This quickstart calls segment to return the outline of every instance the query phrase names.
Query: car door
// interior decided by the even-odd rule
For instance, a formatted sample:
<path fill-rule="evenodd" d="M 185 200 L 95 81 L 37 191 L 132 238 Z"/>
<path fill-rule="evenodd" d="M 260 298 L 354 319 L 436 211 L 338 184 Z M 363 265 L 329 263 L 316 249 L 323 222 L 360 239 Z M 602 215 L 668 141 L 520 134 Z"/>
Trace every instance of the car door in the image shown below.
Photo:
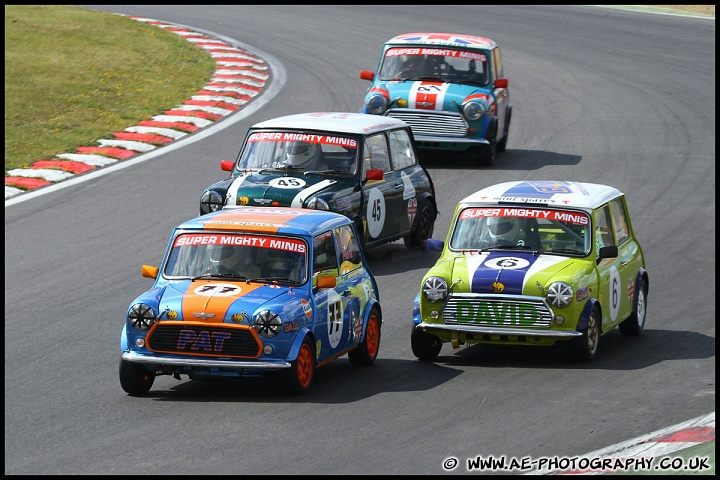
<path fill-rule="evenodd" d="M 404 210 L 404 202 L 403 197 L 404 185 L 401 173 L 392 171 L 388 144 L 384 133 L 366 137 L 364 144 L 363 159 L 363 178 L 365 178 L 367 170 L 383 170 L 383 176 L 382 180 L 369 180 L 363 183 L 363 211 L 366 222 L 365 243 L 375 243 L 403 232 L 403 219 L 398 218 Z"/>
<path fill-rule="evenodd" d="M 315 331 L 317 360 L 318 364 L 347 350 L 351 344 L 351 327 L 345 314 L 346 307 L 349 301 L 346 283 L 340 271 L 338 252 L 334 231 L 330 230 L 313 237 L 312 268 L 312 276 L 316 321 Z M 321 275 L 329 275 L 335 277 L 336 285 L 331 288 L 317 288 L 317 278 Z"/>
<path fill-rule="evenodd" d="M 603 258 L 597 265 L 599 281 L 599 290 L 598 297 L 601 303 L 602 311 L 602 331 L 606 331 L 612 328 L 623 319 L 623 312 L 627 312 L 628 302 L 624 295 L 624 288 L 627 278 L 627 271 L 619 258 Z M 615 237 L 610 216 L 609 204 L 605 204 L 595 211 L 594 241 L 597 255 L 601 247 L 616 245 Z"/>
<path fill-rule="evenodd" d="M 373 296 L 372 292 L 374 287 L 366 270 L 363 262 L 360 244 L 351 225 L 347 224 L 336 228 L 334 232 L 337 241 L 340 264 L 341 283 L 345 289 L 340 295 L 345 299 L 344 308 L 344 322 L 348 328 L 348 341 L 349 345 L 359 344 L 362 337 L 364 317 L 370 300 Z"/>
<path fill-rule="evenodd" d="M 637 288 L 638 272 L 644 265 L 638 244 L 630 232 L 626 206 L 624 202 L 624 197 L 618 197 L 610 201 L 610 211 L 615 240 L 618 247 L 618 256 L 617 260 L 621 283 L 621 302 L 618 322 L 629 316 L 633 309 L 635 290 Z"/>
<path fill-rule="evenodd" d="M 416 214 L 421 206 L 420 203 L 426 194 L 430 194 L 431 187 L 425 170 L 419 166 L 417 157 L 410 137 L 411 133 L 407 130 L 395 130 L 388 133 L 390 149 L 392 169 L 402 183 L 402 201 L 399 206 L 398 215 L 398 228 L 400 232 L 408 233 L 412 229 Z"/>
<path fill-rule="evenodd" d="M 508 107 L 510 100 L 508 87 L 503 87 L 501 88 L 494 88 L 494 95 L 496 99 L 497 107 L 498 128 L 497 137 L 498 141 L 505 136 L 506 119 Z M 500 78 L 505 78 L 501 52 L 499 47 L 497 47 L 492 51 L 493 59 L 493 68 L 494 76 L 493 80 Z"/>

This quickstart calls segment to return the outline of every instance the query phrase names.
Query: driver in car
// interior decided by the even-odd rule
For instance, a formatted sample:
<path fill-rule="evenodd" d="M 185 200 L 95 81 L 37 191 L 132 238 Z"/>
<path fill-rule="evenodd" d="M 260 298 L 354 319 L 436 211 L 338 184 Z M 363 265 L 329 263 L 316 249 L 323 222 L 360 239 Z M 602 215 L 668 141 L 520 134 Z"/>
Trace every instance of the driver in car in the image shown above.
<path fill-rule="evenodd" d="M 328 168 L 322 158 L 322 152 L 319 145 L 305 142 L 294 142 L 289 148 L 286 155 L 285 165 L 292 168 L 307 170 L 325 170 Z"/>

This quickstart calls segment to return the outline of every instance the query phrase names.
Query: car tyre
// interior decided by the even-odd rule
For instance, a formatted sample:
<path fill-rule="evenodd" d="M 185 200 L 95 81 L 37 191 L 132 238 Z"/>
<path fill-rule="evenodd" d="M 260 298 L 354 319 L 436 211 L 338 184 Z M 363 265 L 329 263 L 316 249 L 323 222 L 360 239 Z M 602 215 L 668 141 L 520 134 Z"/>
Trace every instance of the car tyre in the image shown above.
<path fill-rule="evenodd" d="M 301 345 L 296 359 L 290 362 L 292 366 L 286 371 L 285 386 L 285 392 L 291 395 L 301 395 L 308 391 L 314 378 L 316 366 L 315 361 L 315 350 L 310 338 L 306 335 Z"/>
<path fill-rule="evenodd" d="M 488 129 L 488 133 L 486 136 L 488 143 L 480 146 L 477 149 L 477 161 L 478 165 L 487 167 L 492 166 L 495 160 L 497 148 L 497 121 L 495 118 L 492 124 Z"/>
<path fill-rule="evenodd" d="M 599 310 L 596 306 L 592 311 L 588 320 L 587 326 L 584 328 L 580 337 L 573 339 L 573 354 L 576 361 L 581 362 L 588 363 L 595 360 L 598 352 L 601 333 L 600 318 L 600 314 Z"/>
<path fill-rule="evenodd" d="M 628 336 L 637 336 L 641 335 L 645 322 L 647 310 L 647 283 L 643 280 L 638 291 L 638 295 L 635 308 L 631 315 L 625 320 L 619 324 L 619 329 L 622 334 Z"/>
<path fill-rule="evenodd" d="M 381 320 L 379 311 L 377 307 L 373 307 L 368 318 L 368 323 L 366 328 L 365 337 L 358 347 L 348 353 L 349 360 L 353 365 L 360 366 L 367 366 L 372 365 L 377 357 L 379 350 L 381 335 Z"/>
<path fill-rule="evenodd" d="M 155 379 L 155 373 L 136 363 L 126 361 L 121 359 L 119 366 L 119 377 L 121 385 L 124 391 L 131 395 L 142 395 L 147 393 L 151 388 Z"/>
<path fill-rule="evenodd" d="M 510 124 L 511 120 L 512 108 L 510 107 L 507 111 L 505 125 L 504 135 L 502 139 L 497 143 L 496 152 L 501 153 L 506 151 L 507 143 L 509 132 Z"/>
<path fill-rule="evenodd" d="M 403 239 L 407 248 L 412 248 L 419 247 L 424 251 L 427 247 L 427 240 L 432 237 L 434 229 L 434 224 L 437 214 L 434 205 L 430 199 L 426 199 L 423 204 L 415 220 L 415 228 L 407 235 Z"/>
<path fill-rule="evenodd" d="M 427 333 L 417 328 L 413 328 L 411 336 L 411 345 L 413 353 L 420 361 L 434 361 L 438 356 L 442 347 L 442 341 L 435 336 Z"/>

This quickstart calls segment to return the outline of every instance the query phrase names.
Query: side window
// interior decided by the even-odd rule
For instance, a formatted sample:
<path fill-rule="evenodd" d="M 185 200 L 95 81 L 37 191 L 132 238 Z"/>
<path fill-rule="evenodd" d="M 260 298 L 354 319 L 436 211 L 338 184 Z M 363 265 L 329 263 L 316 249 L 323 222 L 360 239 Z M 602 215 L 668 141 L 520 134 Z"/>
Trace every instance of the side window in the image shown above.
<path fill-rule="evenodd" d="M 361 247 L 350 225 L 345 225 L 335 229 L 335 234 L 338 240 L 340 255 L 340 272 L 344 275 L 361 267 L 362 259 L 360 251 Z"/>
<path fill-rule="evenodd" d="M 495 74 L 494 79 L 500 78 L 504 78 L 504 70 L 502 62 L 501 52 L 499 47 L 496 47 L 493 51 L 493 70 Z"/>
<path fill-rule="evenodd" d="M 369 137 L 365 140 L 364 151 L 364 173 L 370 169 L 380 169 L 387 173 L 390 169 L 388 148 L 383 134 L 380 134 Z"/>
<path fill-rule="evenodd" d="M 392 164 L 393 170 L 398 171 L 412 166 L 417 163 L 409 134 L 406 130 L 397 130 L 390 132 L 389 136 L 390 150 L 392 158 Z"/>
<path fill-rule="evenodd" d="M 595 240 L 597 248 L 614 245 L 613 234 L 611 228 L 609 209 L 607 205 L 606 205 L 596 211 L 596 219 Z"/>
<path fill-rule="evenodd" d="M 319 274 L 329 274 L 337 276 L 339 271 L 338 267 L 335 244 L 332 232 L 328 231 L 313 238 L 313 280 Z"/>
<path fill-rule="evenodd" d="M 626 212 L 621 198 L 617 198 L 611 201 L 611 208 L 614 230 L 618 245 L 621 245 L 629 239 L 629 232 L 626 214 Z"/>

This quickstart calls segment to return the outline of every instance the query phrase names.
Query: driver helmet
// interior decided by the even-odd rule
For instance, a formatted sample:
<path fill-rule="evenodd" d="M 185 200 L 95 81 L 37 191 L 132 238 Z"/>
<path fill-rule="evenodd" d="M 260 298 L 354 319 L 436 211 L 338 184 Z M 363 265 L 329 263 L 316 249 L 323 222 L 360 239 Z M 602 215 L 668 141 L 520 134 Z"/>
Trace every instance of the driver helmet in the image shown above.
<path fill-rule="evenodd" d="M 309 163 L 316 155 L 318 149 L 318 145 L 304 142 L 296 142 L 291 144 L 287 152 L 287 164 L 294 166 L 303 166 Z"/>
<path fill-rule="evenodd" d="M 209 245 L 208 247 L 209 257 L 212 264 L 220 264 L 225 267 L 232 268 L 238 264 L 243 255 L 243 249 L 239 247 L 223 245 Z"/>
<path fill-rule="evenodd" d="M 487 222 L 488 233 L 492 239 L 497 240 L 510 241 L 514 240 L 518 233 L 519 229 L 519 219 L 512 217 L 490 217 Z"/>
<path fill-rule="evenodd" d="M 285 251 L 281 250 L 269 250 L 267 254 L 267 258 L 266 262 L 269 267 L 274 270 L 284 270 L 288 269 L 289 265 L 289 260 L 288 256 Z"/>

